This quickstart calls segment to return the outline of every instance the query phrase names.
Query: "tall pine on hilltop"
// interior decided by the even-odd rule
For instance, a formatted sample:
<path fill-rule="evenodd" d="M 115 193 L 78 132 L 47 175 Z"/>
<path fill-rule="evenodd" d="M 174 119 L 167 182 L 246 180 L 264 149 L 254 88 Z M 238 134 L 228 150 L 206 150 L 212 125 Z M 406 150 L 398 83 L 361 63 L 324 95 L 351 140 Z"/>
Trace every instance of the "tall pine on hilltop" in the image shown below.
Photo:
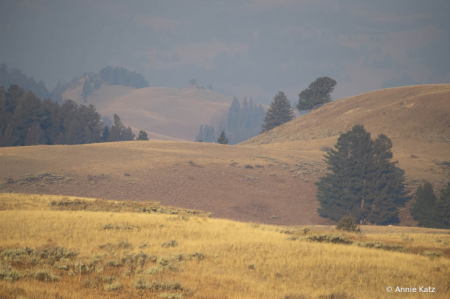
<path fill-rule="evenodd" d="M 328 77 L 320 77 L 310 84 L 308 88 L 302 91 L 299 95 L 299 100 L 297 106 L 297 110 L 301 111 L 314 109 L 321 106 L 326 103 L 331 102 L 331 98 L 330 94 L 334 91 L 334 87 L 337 83 L 335 80 Z"/>
<path fill-rule="evenodd" d="M 357 125 L 348 132 L 340 136 L 335 146 L 336 150 L 331 150 L 325 157 L 330 172 L 316 183 L 318 190 L 317 197 L 320 203 L 319 212 L 321 216 L 338 221 L 345 216 L 351 216 L 358 221 L 368 221 L 372 223 L 385 224 L 398 222 L 397 206 L 404 204 L 406 199 L 403 190 L 403 172 L 395 166 L 395 162 L 390 162 L 392 155 L 392 143 L 389 138 L 382 134 L 376 139 L 372 141 L 370 133 L 366 132 L 363 126 Z"/>
<path fill-rule="evenodd" d="M 280 91 L 274 98 L 273 102 L 271 104 L 269 109 L 266 114 L 262 128 L 262 133 L 270 130 L 294 119 L 294 113 L 290 102 L 287 98 L 284 93 Z"/>

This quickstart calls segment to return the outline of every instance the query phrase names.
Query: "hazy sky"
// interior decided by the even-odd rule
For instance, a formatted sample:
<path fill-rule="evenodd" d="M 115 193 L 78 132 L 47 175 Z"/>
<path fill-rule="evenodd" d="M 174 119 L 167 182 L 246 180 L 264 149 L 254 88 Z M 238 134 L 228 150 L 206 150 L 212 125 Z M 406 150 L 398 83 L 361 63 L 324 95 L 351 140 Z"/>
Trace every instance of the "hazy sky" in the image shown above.
<path fill-rule="evenodd" d="M 184 87 L 191 78 L 196 78 L 200 85 L 206 86 L 211 83 L 214 89 L 231 95 L 252 96 L 264 95 L 272 97 L 279 91 L 284 91 L 292 101 L 298 99 L 298 93 L 309 85 L 316 77 L 329 76 L 339 82 L 332 98 L 338 98 L 387 87 L 431 83 L 450 83 L 450 0 L 370 0 L 366 1 L 346 0 L 310 0 L 178 1 L 164 0 L 160 1 L 82 0 L 71 1 L 55 0 L 18 0 L 10 1 L 0 0 L 0 63 L 5 63 L 11 68 L 17 68 L 38 80 L 42 79 L 51 90 L 58 81 L 65 81 L 88 71 L 96 72 L 108 65 L 125 67 L 142 73 L 152 86 Z"/>

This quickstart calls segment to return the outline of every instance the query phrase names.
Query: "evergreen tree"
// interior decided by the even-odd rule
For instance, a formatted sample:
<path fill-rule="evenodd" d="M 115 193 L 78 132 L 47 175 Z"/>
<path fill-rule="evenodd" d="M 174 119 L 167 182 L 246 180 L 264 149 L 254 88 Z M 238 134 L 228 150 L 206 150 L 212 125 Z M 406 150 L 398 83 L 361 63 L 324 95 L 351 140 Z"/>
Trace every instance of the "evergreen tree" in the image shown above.
<path fill-rule="evenodd" d="M 334 149 L 325 155 L 326 163 L 330 172 L 316 182 L 318 189 L 317 197 L 320 203 L 319 213 L 323 217 L 327 217 L 338 222 L 343 216 L 350 216 L 359 221 L 368 221 L 373 223 L 384 224 L 398 222 L 397 206 L 405 203 L 403 180 L 403 173 L 395 167 L 395 163 L 389 161 L 392 157 L 391 148 L 393 143 L 384 135 L 380 135 L 376 140 L 372 140 L 370 134 L 364 130 L 363 126 L 356 125 L 348 132 L 343 134 L 339 137 Z"/>
<path fill-rule="evenodd" d="M 108 126 L 105 126 L 103 131 L 101 141 L 104 142 L 105 142 L 109 139 L 110 131 Z"/>
<path fill-rule="evenodd" d="M 222 144 L 227 144 L 229 143 L 228 138 L 227 138 L 224 130 L 223 130 L 220 136 L 217 141 L 217 143 Z"/>
<path fill-rule="evenodd" d="M 440 191 L 440 198 L 436 201 L 436 205 L 437 217 L 438 218 L 440 223 L 440 227 L 443 228 L 449 229 L 450 227 L 450 182 L 448 182 L 446 188 Z"/>
<path fill-rule="evenodd" d="M 297 106 L 298 110 L 302 111 L 305 110 L 310 110 L 329 102 L 331 102 L 331 98 L 330 94 L 332 93 L 337 82 L 329 77 L 320 77 L 310 84 L 308 88 L 302 91 L 299 95 L 299 100 Z"/>
<path fill-rule="evenodd" d="M 119 129 L 119 128 L 114 125 L 110 129 L 108 138 L 105 140 L 108 142 L 112 142 L 121 141 L 121 133 Z"/>
<path fill-rule="evenodd" d="M 205 125 L 206 126 L 201 125 L 199 129 L 199 132 L 195 140 L 196 141 L 202 140 L 202 142 L 207 142 L 211 143 L 216 141 L 215 136 L 215 131 L 213 126 Z"/>
<path fill-rule="evenodd" d="M 275 97 L 268 110 L 264 119 L 264 123 L 262 126 L 262 132 L 268 131 L 276 127 L 281 125 L 294 119 L 294 113 L 292 109 L 290 101 L 287 98 L 284 93 L 280 91 Z"/>
<path fill-rule="evenodd" d="M 141 130 L 140 130 L 137 140 L 149 140 L 148 135 L 145 131 Z"/>
<path fill-rule="evenodd" d="M 412 205 L 410 210 L 413 217 L 421 226 L 435 228 L 450 228 L 450 183 L 448 183 L 445 189 L 441 190 L 441 197 L 438 199 L 434 193 L 432 185 L 428 182 L 418 187 L 414 195 L 415 202 Z"/>
<path fill-rule="evenodd" d="M 124 130 L 122 137 L 123 135 L 123 141 L 130 141 L 134 140 L 135 136 L 135 135 L 132 131 L 131 127 L 129 127 L 125 129 L 125 132 Z"/>

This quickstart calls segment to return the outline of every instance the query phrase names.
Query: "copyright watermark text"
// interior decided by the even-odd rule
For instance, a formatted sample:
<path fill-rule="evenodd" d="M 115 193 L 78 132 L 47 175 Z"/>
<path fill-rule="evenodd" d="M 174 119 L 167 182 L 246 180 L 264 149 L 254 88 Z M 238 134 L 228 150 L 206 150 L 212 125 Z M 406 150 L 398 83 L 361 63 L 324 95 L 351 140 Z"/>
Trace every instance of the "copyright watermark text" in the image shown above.
<path fill-rule="evenodd" d="M 387 288 L 386 286 L 386 291 L 390 293 L 392 292 L 395 293 L 435 293 L 435 288 L 433 287 L 420 286 L 416 287 L 408 286 L 410 287 L 405 287 L 395 286 L 397 287 L 388 286 Z"/>

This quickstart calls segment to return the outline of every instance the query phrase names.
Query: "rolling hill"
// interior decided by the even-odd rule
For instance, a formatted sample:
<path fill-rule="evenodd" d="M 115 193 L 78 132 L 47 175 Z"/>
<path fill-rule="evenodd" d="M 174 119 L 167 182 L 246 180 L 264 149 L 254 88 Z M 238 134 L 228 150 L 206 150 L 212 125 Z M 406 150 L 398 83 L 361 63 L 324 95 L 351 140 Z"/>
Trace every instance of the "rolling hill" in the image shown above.
<path fill-rule="evenodd" d="M 375 137 L 382 133 L 388 136 L 393 142 L 394 160 L 399 160 L 399 167 L 406 171 L 407 182 L 412 189 L 425 180 L 432 182 L 437 190 L 443 188 L 446 181 L 450 181 L 450 84 L 426 85 L 391 88 L 367 93 L 343 99 L 329 103 L 314 111 L 265 133 L 239 144 L 248 147 L 257 147 L 269 149 L 297 150 L 317 152 L 323 147 L 333 147 L 340 134 L 349 130 L 355 125 L 364 125 L 365 129 Z"/>
<path fill-rule="evenodd" d="M 450 178 L 450 122 L 450 85 L 425 85 L 382 90 L 347 98 L 333 102 L 279 127 L 238 145 L 232 146 L 190 142 L 156 141 L 124 142 L 67 146 L 66 145 L 0 148 L 0 177 L 6 177 L 0 185 L 1 192 L 56 194 L 123 200 L 130 199 L 159 201 L 163 204 L 212 212 L 214 217 L 283 225 L 328 224 L 333 223 L 316 215 L 318 203 L 315 197 L 316 187 L 314 183 L 325 171 L 322 147 L 334 145 L 338 136 L 356 124 L 362 124 L 374 136 L 383 132 L 392 139 L 394 158 L 405 171 L 407 188 L 412 191 L 425 180 L 432 182 L 436 189 L 441 189 Z M 407 208 L 400 208 L 401 225 L 415 225 Z M 144 94 L 148 89 L 140 89 Z"/>
<path fill-rule="evenodd" d="M 136 89 L 130 87 L 104 84 L 87 97 L 86 103 L 82 99 L 82 83 L 76 87 L 63 92 L 63 98 L 72 100 L 80 104 L 92 104 L 96 107 L 102 116 L 107 116 L 111 118 L 113 114 L 118 114 L 125 125 L 130 126 L 136 131 L 140 129 L 149 132 L 149 138 L 165 140 L 185 140 L 194 141 L 200 125 L 212 125 L 217 129 L 225 127 L 228 110 L 233 98 L 207 90 L 201 89 L 191 86 L 182 89 L 166 87 L 152 87 Z"/>

